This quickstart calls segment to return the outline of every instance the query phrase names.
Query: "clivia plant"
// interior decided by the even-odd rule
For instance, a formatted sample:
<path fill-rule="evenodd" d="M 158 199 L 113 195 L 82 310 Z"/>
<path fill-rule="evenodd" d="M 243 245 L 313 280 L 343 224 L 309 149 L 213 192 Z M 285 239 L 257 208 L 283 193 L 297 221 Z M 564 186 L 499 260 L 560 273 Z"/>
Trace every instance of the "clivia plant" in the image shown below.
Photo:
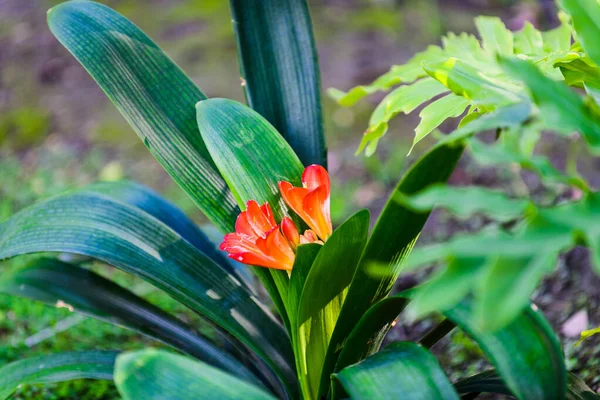
<path fill-rule="evenodd" d="M 369 211 L 359 211 L 338 227 L 332 227 L 329 209 L 330 188 L 320 102 L 320 81 L 308 7 L 304 0 L 230 0 L 248 106 L 227 99 L 208 99 L 190 80 L 140 29 L 108 7 L 89 1 L 68 1 L 48 11 L 50 30 L 90 73 L 165 169 L 225 236 L 216 245 L 180 211 L 151 190 L 132 182 L 98 183 L 40 202 L 21 211 L 0 225 L 0 260 L 32 253 L 73 253 L 97 259 L 146 280 L 212 323 L 217 337 L 209 340 L 192 327 L 125 289 L 74 262 L 46 256 L 33 260 L 28 267 L 0 277 L 1 291 L 63 307 L 137 331 L 171 347 L 174 351 L 156 350 L 64 353 L 21 360 L 2 367 L 0 375 L 0 397 L 7 398 L 20 384 L 53 382 L 76 378 L 113 379 L 124 399 L 340 399 L 447 399 L 474 398 L 485 391 L 527 399 L 597 398 L 579 379 L 567 373 L 559 341 L 542 314 L 524 298 L 500 324 L 490 327 L 472 314 L 480 309 L 481 297 L 463 289 L 449 302 L 429 308 L 441 312 L 445 319 L 417 342 L 396 342 L 380 348 L 398 315 L 413 302 L 438 296 L 427 284 L 390 296 L 391 290 L 403 268 L 420 263 L 409 256 L 432 208 L 420 197 L 429 186 L 446 182 L 474 133 L 488 129 L 514 132 L 537 121 L 569 95 L 570 127 L 582 120 L 593 134 L 598 127 L 594 106 L 543 73 L 516 50 L 500 55 L 493 43 L 483 49 L 469 38 L 472 49 L 498 73 L 491 78 L 457 68 L 463 64 L 434 49 L 439 71 L 422 63 L 410 67 L 435 90 L 450 91 L 472 107 L 462 126 L 416 161 L 401 179 L 371 231 Z M 428 349 L 455 328 L 463 330 L 477 342 L 494 368 L 453 383 Z M 600 8 L 595 0 L 570 1 L 575 28 L 584 20 L 581 41 L 600 24 Z M 475 267 L 479 258 L 460 253 L 452 258 L 460 268 Z M 509 78 L 512 92 L 479 83 Z M 456 115 L 438 104 L 436 120 Z M 263 303 L 255 280 L 265 289 L 273 305 Z M 576 55 L 565 49 L 570 60 L 588 58 L 583 50 Z M 583 86 L 593 81 L 586 75 L 578 81 Z M 455 246 L 437 256 L 453 255 Z M 446 90 L 424 76 L 432 75 Z M 385 88 L 403 82 L 399 77 Z M 571 23 L 567 22 L 570 47 Z"/>

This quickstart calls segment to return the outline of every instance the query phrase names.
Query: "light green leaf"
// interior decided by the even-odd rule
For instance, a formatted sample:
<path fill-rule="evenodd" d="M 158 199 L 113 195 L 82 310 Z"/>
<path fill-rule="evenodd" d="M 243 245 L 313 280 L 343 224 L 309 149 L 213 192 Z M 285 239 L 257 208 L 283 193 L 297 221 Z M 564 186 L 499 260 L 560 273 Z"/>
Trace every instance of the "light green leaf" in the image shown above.
<path fill-rule="evenodd" d="M 431 103 L 420 112 L 419 116 L 421 120 L 415 131 L 415 136 L 410 152 L 414 147 L 415 145 L 443 123 L 446 119 L 458 117 L 464 113 L 469 104 L 469 100 L 454 94 L 449 94 Z"/>
<path fill-rule="evenodd" d="M 514 36 L 514 54 L 537 55 L 544 53 L 544 42 L 542 33 L 535 28 L 531 22 L 527 21 L 521 31 L 517 32 Z"/>
<path fill-rule="evenodd" d="M 512 103 L 522 101 L 522 97 L 518 95 L 522 90 L 519 86 L 488 77 L 481 71 L 474 67 L 463 62 L 456 58 L 450 58 L 441 63 L 424 62 L 423 67 L 430 76 L 437 80 L 449 89 L 455 94 L 469 100 L 471 105 L 476 106 L 500 107 Z"/>
<path fill-rule="evenodd" d="M 598 65 L 600 65 L 600 48 L 597 41 L 600 36 L 600 5 L 597 0 L 559 0 L 560 5 L 570 14 L 574 28 L 577 33 L 577 37 L 588 55 Z"/>
<path fill-rule="evenodd" d="M 458 400 L 459 397 L 449 380 L 433 355 L 417 344 L 410 342 L 398 342 L 390 345 L 380 352 L 355 365 L 346 368 L 334 375 L 332 379 L 338 381 L 350 398 L 358 400 L 377 399 L 399 399 Z M 341 393 L 334 392 L 334 396 L 341 397 Z"/>
<path fill-rule="evenodd" d="M 479 187 L 456 187 L 439 184 L 433 185 L 418 193 L 410 196 L 398 192 L 393 195 L 394 200 L 416 211 L 429 211 L 437 206 L 445 209 L 462 218 L 467 218 L 477 213 L 482 213 L 500 221 L 505 221 L 521 217 L 531 204 L 530 200 L 509 198 L 502 192 Z"/>
<path fill-rule="evenodd" d="M 567 87 L 564 83 L 556 82 L 546 77 L 532 63 L 514 58 L 500 58 L 500 64 L 510 75 L 516 79 L 522 80 L 529 89 L 534 100 L 540 109 L 540 115 L 548 128 L 566 134 L 570 134 L 576 130 L 582 134 L 593 151 L 600 152 L 600 120 L 576 93 Z"/>
<path fill-rule="evenodd" d="M 148 349 L 139 351 L 124 353 L 117 358 L 114 375 L 114 379 L 120 394 L 127 400 L 168 400 L 207 399 L 239 400 L 243 393 L 243 399 L 254 400 L 275 400 L 272 396 L 258 388 L 223 372 L 208 365 L 183 356 L 153 349 Z"/>
<path fill-rule="evenodd" d="M 600 327 L 594 329 L 582 331 L 580 335 L 580 339 L 578 341 L 575 345 L 577 346 L 579 345 L 585 340 L 595 335 L 600 334 Z"/>
<path fill-rule="evenodd" d="M 256 384 L 260 384 L 254 375 L 244 367 L 242 363 L 214 344 L 205 339 L 191 327 L 132 293 L 108 280 L 88 270 L 53 259 L 43 258 L 31 262 L 27 268 L 3 274 L 0 279 L 0 292 L 40 301 L 52 306 L 63 307 L 143 334 L 160 341 L 216 367 Z"/>
<path fill-rule="evenodd" d="M 366 243 L 369 229 L 369 212 L 365 210 L 357 213 L 337 228 L 319 252 L 308 274 L 302 292 L 297 319 L 298 341 L 295 345 L 300 358 L 300 363 L 297 367 L 303 390 L 304 395 L 314 399 L 318 398 L 319 382 L 324 379 L 329 379 L 329 375 L 321 376 L 323 365 L 333 331 L 347 294 L 350 284 Z"/>
<path fill-rule="evenodd" d="M 242 75 L 245 81 L 244 89 L 250 106 L 269 121 L 280 132 L 297 154 L 304 165 L 317 164 L 326 167 L 326 151 L 321 112 L 320 76 L 308 5 L 305 0 L 230 0 L 234 29 L 236 34 Z"/>
<path fill-rule="evenodd" d="M 48 22 L 51 30 L 60 42 L 71 52 L 93 77 L 163 167 L 188 194 L 215 225 L 225 232 L 232 231 L 239 210 L 225 182 L 214 165 L 198 131 L 195 115 L 194 104 L 206 97 L 171 59 L 153 42 L 131 22 L 106 6 L 91 1 L 69 1 L 52 8 L 48 13 Z"/>
<path fill-rule="evenodd" d="M 475 19 L 475 23 L 482 40 L 483 48 L 491 54 L 503 55 L 507 56 L 513 54 L 514 44 L 513 32 L 509 31 L 499 17 L 490 17 L 480 16 Z"/>
<path fill-rule="evenodd" d="M 118 352 L 108 351 L 88 351 L 84 352 L 74 352 L 58 353 L 22 359 L 3 366 L 0 370 L 0 399 L 7 399 L 20 385 L 29 384 L 45 384 L 80 379 L 90 379 L 111 380 L 113 376 L 113 368 Z"/>

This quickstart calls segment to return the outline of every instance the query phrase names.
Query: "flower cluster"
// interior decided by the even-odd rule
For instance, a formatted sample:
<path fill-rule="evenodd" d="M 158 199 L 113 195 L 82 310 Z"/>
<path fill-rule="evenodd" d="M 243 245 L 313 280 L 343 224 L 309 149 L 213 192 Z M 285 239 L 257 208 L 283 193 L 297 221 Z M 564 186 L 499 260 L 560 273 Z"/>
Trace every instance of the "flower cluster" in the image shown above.
<path fill-rule="evenodd" d="M 302 177 L 302 187 L 294 187 L 291 183 L 283 181 L 278 183 L 282 197 L 287 204 L 310 228 L 301 235 L 291 218 L 284 216 L 279 226 L 275 220 L 270 206 L 267 202 L 261 206 L 253 199 L 247 202 L 245 211 L 241 212 L 236 221 L 235 232 L 226 234 L 220 248 L 229 253 L 229 257 L 245 264 L 290 271 L 294 262 L 296 248 L 301 244 L 312 243 L 323 243 L 331 236 L 332 228 L 330 213 L 330 180 L 327 171 L 319 165 L 311 165 L 304 170 Z"/>

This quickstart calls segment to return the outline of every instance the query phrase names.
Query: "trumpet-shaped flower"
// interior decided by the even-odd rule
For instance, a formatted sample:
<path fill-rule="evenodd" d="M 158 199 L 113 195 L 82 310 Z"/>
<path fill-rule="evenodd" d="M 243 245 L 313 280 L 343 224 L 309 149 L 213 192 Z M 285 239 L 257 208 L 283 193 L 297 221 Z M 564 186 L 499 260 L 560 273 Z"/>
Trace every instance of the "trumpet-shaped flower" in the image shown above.
<path fill-rule="evenodd" d="M 281 194 L 284 200 L 293 211 L 300 216 L 318 237 L 323 241 L 327 240 L 332 232 L 332 226 L 330 214 L 330 179 L 328 173 L 322 166 L 316 165 L 311 165 L 305 169 L 302 178 L 302 183 L 303 187 L 294 187 L 291 183 L 284 181 L 279 182 L 279 186 Z"/>
<path fill-rule="evenodd" d="M 247 204 L 245 209 L 237 218 L 235 227 L 236 232 L 225 235 L 224 239 L 219 248 L 229 253 L 229 257 L 235 260 L 246 264 L 290 271 L 293 266 L 295 255 L 294 251 L 299 244 L 314 242 L 319 239 L 311 231 L 307 231 L 301 236 L 293 222 L 288 216 L 283 219 L 280 227 L 276 223 L 272 211 L 268 203 L 259 206 L 256 201 L 250 200 Z"/>

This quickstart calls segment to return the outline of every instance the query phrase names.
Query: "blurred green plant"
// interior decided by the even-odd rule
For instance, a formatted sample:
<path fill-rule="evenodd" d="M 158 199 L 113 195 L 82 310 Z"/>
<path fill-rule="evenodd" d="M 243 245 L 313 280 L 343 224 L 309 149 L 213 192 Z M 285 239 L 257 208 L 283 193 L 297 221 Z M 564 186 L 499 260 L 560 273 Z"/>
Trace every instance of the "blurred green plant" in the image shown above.
<path fill-rule="evenodd" d="M 480 298 L 465 295 L 462 279 L 485 255 L 453 257 L 456 285 L 432 287 L 436 280 L 390 296 L 399 273 L 424 255 L 408 257 L 428 217 L 432 198 L 453 209 L 459 197 L 485 203 L 460 212 L 502 210 L 502 218 L 510 218 L 533 207 L 527 201 L 514 204 L 500 195 L 471 190 L 452 197 L 447 188 L 436 186 L 446 182 L 474 132 L 507 127 L 514 129 L 549 111 L 561 112 L 559 129 L 579 128 L 593 147 L 597 126 L 593 107 L 545 76 L 531 62 L 504 56 L 478 61 L 495 62 L 512 79 L 525 81 L 508 89 L 481 77 L 456 59 L 432 67 L 440 81 L 426 80 L 419 84 L 445 84 L 456 93 L 430 110 L 432 121 L 445 120 L 451 103 L 478 106 L 467 122 L 420 158 L 402 177 L 369 235 L 369 211 L 359 211 L 334 230 L 330 218 L 330 188 L 320 102 L 320 79 L 307 4 L 302 0 L 231 0 L 231 8 L 248 107 L 228 99 L 208 99 L 176 65 L 136 26 L 108 7 L 88 1 L 69 1 L 48 12 L 49 28 L 98 83 L 159 162 L 225 237 L 221 247 L 235 260 L 256 266 L 249 267 L 269 296 L 280 319 L 258 298 L 259 289 L 245 267 L 227 260 L 206 235 L 176 207 L 142 185 L 125 181 L 95 183 L 26 207 L 0 224 L 0 259 L 45 252 L 78 254 L 85 259 L 36 258 L 26 267 L 1 275 L 0 290 L 103 320 L 156 340 L 184 354 L 152 349 L 121 353 L 92 351 L 54 354 L 20 360 L 4 366 L 0 375 L 0 397 L 9 396 L 20 384 L 57 382 L 75 378 L 112 379 L 124 399 L 297 398 L 412 398 L 445 399 L 473 398 L 484 392 L 507 394 L 523 399 L 558 399 L 588 396 L 590 390 L 567 373 L 560 344 L 545 318 L 527 298 L 535 279 L 525 279 L 510 319 L 505 312 L 515 301 L 500 304 L 503 318 L 491 328 L 479 322 Z M 453 383 L 428 349 L 457 327 L 473 338 L 495 368 Z M 83 265 L 87 258 L 100 260 L 148 282 L 216 327 L 210 336 Z M 395 342 L 380 351 L 382 341 L 400 313 L 424 302 L 424 292 L 430 290 L 427 299 L 452 298 L 452 306 L 435 306 L 445 318 L 417 342 Z M 498 20 L 480 20 L 486 52 L 509 51 L 508 34 Z M 564 217 L 575 225 L 595 203 L 589 194 Z M 554 229 L 545 245 L 570 243 L 571 237 Z M 493 237 L 490 245 L 503 245 L 513 251 L 505 233 Z M 448 39 L 457 45 L 479 43 L 465 36 Z M 556 253 L 539 253 L 533 261 L 543 263 Z M 596 237 L 591 226 L 576 237 Z M 500 314 L 496 308 L 489 308 L 486 321 Z M 421 77 L 421 65 L 413 64 L 411 73 Z M 490 296 L 494 296 L 506 279 L 499 279 Z M 456 249 L 448 244 L 434 256 Z M 539 118 L 542 123 L 557 123 L 557 118 Z M 525 239 L 522 246 L 530 251 L 535 247 Z M 581 190 L 588 189 L 581 179 L 575 180 Z M 515 270 L 525 264 L 503 263 Z M 442 50 L 432 50 L 436 62 Z M 120 175 L 111 167 L 108 176 Z M 380 273 L 371 273 L 375 263 Z"/>

